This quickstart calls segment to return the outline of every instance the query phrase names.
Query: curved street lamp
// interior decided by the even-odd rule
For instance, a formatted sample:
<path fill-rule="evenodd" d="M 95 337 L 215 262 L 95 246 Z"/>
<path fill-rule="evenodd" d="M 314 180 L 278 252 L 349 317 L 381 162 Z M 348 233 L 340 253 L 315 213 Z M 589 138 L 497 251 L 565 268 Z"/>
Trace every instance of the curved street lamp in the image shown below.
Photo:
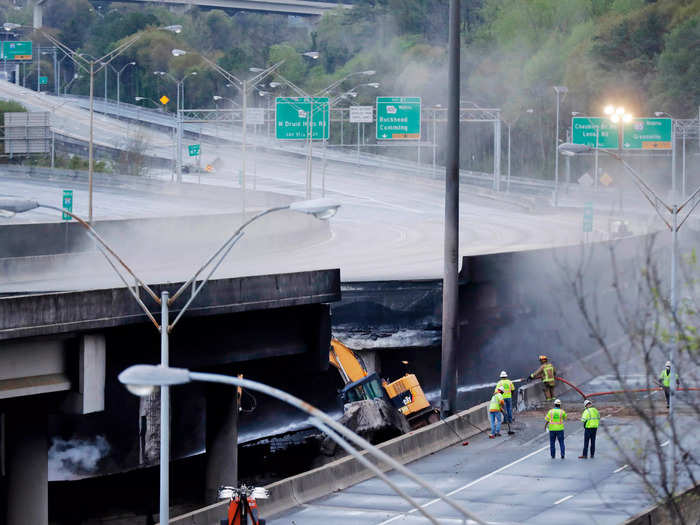
<path fill-rule="evenodd" d="M 89 74 L 90 79 L 89 86 L 89 128 L 88 151 L 88 190 L 89 194 L 88 215 L 88 223 L 93 221 L 93 182 L 94 160 L 93 150 L 94 138 L 94 75 L 104 68 L 139 40 L 145 33 L 139 33 L 120 44 L 116 48 L 99 58 L 95 58 L 85 53 L 79 53 L 60 41 L 51 34 L 41 29 L 14 23 L 7 22 L 2 25 L 4 30 L 9 32 L 19 28 L 25 28 L 33 31 L 37 31 L 64 53 L 78 68 Z M 182 25 L 169 25 L 154 29 L 163 30 L 175 33 L 181 33 Z"/>
<path fill-rule="evenodd" d="M 449 496 L 437 489 L 390 456 L 365 440 L 314 406 L 284 391 L 256 381 L 217 374 L 192 372 L 186 369 L 165 367 L 153 365 L 134 365 L 119 373 L 118 379 L 129 391 L 138 396 L 147 396 L 153 391 L 155 386 L 168 387 L 194 381 L 226 384 L 263 393 L 289 404 L 308 414 L 310 423 L 326 433 L 351 455 L 384 481 L 419 512 L 435 525 L 439 525 L 437 520 L 431 515 L 407 493 L 394 483 L 376 466 L 370 462 L 347 442 L 350 441 L 387 465 L 400 472 L 426 490 L 455 509 L 465 518 L 486 525 L 483 521 Z"/>
<path fill-rule="evenodd" d="M 235 87 L 241 93 L 242 101 L 242 113 L 241 164 L 241 181 L 242 213 L 245 214 L 246 206 L 246 191 L 247 187 L 246 178 L 246 158 L 247 136 L 247 98 L 250 88 L 258 84 L 278 69 L 285 62 L 283 60 L 264 69 L 260 68 L 253 68 L 257 74 L 251 78 L 242 80 L 226 70 L 202 54 L 198 54 L 200 58 L 228 81 L 227 86 Z M 171 54 L 175 57 L 180 57 L 189 53 L 185 50 L 176 48 L 171 50 Z M 315 59 L 318 59 L 320 55 L 317 51 L 307 51 L 299 54 Z M 307 189 L 307 199 L 310 199 L 310 193 Z"/>
<path fill-rule="evenodd" d="M 0 197 L 0 216 L 8 218 L 17 213 L 26 212 L 39 207 L 50 209 L 66 214 L 75 219 L 97 243 L 97 247 L 130 292 L 148 318 L 161 334 L 161 367 L 169 367 L 169 335 L 179 320 L 221 264 L 235 244 L 243 235 L 245 228 L 258 219 L 275 212 L 289 210 L 310 215 L 322 220 L 330 219 L 338 210 L 340 203 L 325 199 L 321 199 L 297 202 L 264 210 L 242 224 L 170 298 L 168 290 L 162 290 L 160 297 L 142 280 L 131 269 L 101 237 L 89 222 L 75 214 L 54 206 L 42 204 L 35 200 L 12 197 Z M 167 524 L 169 515 L 170 402 L 169 389 L 166 385 L 161 390 L 160 481 L 160 523 Z M 171 324 L 169 318 L 169 310 L 174 301 L 197 280 L 200 275 L 206 271 L 206 275 L 199 284 L 193 287 L 190 297 Z M 155 302 L 161 306 L 161 319 L 159 323 L 138 295 L 138 286 L 142 286 Z M 132 287 L 119 269 L 119 266 L 134 279 L 136 286 Z"/>

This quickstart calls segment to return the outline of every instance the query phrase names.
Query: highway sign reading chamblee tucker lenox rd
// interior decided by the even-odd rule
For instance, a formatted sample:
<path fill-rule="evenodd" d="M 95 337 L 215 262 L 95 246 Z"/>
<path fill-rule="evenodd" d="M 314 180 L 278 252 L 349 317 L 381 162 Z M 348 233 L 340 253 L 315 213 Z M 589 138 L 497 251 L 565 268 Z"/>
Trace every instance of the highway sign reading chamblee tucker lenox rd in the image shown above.
<path fill-rule="evenodd" d="M 308 113 L 311 108 L 311 101 L 313 101 L 313 110 L 311 114 L 311 136 L 313 140 L 329 139 L 329 123 L 330 117 L 328 97 L 315 97 L 311 98 L 303 97 L 292 98 L 279 96 L 276 100 L 276 139 L 291 140 L 307 139 L 309 126 Z"/>
<path fill-rule="evenodd" d="M 618 149 L 618 132 L 617 125 L 613 123 L 607 118 L 595 117 L 572 117 L 572 142 L 576 144 L 583 144 L 592 148 L 596 148 L 596 132 L 598 132 L 598 149 Z"/>
<path fill-rule="evenodd" d="M 672 149 L 672 118 L 633 118 L 631 122 L 624 124 L 622 149 Z M 596 128 L 598 128 L 598 149 L 619 149 L 617 125 L 607 118 L 597 117 L 573 117 L 572 122 L 572 142 L 576 144 L 584 144 L 592 148 L 596 147 Z"/>
<path fill-rule="evenodd" d="M 376 131 L 376 140 L 390 140 L 403 139 L 416 140 L 420 139 L 421 97 L 377 97 L 376 102 L 376 112 L 377 116 Z"/>

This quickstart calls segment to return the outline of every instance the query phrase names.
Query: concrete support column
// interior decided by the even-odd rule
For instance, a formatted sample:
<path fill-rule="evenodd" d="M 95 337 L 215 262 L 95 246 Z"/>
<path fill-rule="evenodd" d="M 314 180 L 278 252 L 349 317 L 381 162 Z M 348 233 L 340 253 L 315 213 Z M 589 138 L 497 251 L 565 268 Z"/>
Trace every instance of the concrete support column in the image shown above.
<path fill-rule="evenodd" d="M 43 5 L 45 0 L 35 0 L 33 7 L 33 25 L 34 29 L 43 27 Z"/>
<path fill-rule="evenodd" d="M 209 504 L 217 501 L 217 495 L 218 487 L 222 485 L 237 486 L 237 478 L 238 456 L 237 452 L 238 430 L 238 414 L 239 404 L 237 390 L 229 386 L 217 385 L 207 385 L 206 394 L 206 461 L 205 484 L 205 503 Z"/>
<path fill-rule="evenodd" d="M 6 525 L 48 525 L 48 443 L 47 412 L 42 408 L 27 407 L 27 409 L 13 411 L 6 414 L 5 427 L 7 471 L 7 504 Z"/>
<path fill-rule="evenodd" d="M 366 368 L 367 373 L 370 374 L 374 372 L 380 374 L 381 368 L 380 352 L 376 350 L 359 350 L 355 352 L 361 357 L 361 358 Z"/>

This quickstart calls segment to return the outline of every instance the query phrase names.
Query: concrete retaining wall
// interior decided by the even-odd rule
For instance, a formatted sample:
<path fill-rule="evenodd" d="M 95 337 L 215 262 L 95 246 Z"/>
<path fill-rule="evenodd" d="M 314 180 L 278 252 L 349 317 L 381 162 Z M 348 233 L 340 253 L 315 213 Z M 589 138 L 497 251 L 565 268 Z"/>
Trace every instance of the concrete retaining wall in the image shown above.
<path fill-rule="evenodd" d="M 270 493 L 270 499 L 258 501 L 262 516 L 267 518 L 303 503 L 353 485 L 374 476 L 352 457 L 345 457 L 316 469 L 276 482 L 266 487 Z M 441 421 L 403 435 L 381 444 L 379 448 L 401 463 L 408 463 L 438 451 L 484 431 L 489 427 L 488 418 L 487 403 L 483 403 Z M 187 514 L 172 518 L 169 522 L 181 525 L 217 525 L 226 514 L 227 501 L 224 501 Z M 381 469 L 386 470 L 386 466 L 380 464 Z"/>
<path fill-rule="evenodd" d="M 674 522 L 665 507 L 655 506 L 647 509 L 625 521 L 623 525 L 672 525 Z M 695 486 L 678 497 L 678 502 L 682 513 L 687 523 L 700 523 L 700 486 Z"/>

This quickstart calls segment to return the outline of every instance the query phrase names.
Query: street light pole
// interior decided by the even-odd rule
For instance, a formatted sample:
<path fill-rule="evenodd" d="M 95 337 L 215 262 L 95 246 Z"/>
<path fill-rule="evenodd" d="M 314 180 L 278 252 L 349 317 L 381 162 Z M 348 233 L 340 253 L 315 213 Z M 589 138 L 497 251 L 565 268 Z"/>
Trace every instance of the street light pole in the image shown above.
<path fill-rule="evenodd" d="M 132 38 L 119 45 L 114 49 L 102 57 L 97 59 L 93 57 L 87 58 L 85 54 L 78 53 L 58 40 L 52 35 L 37 28 L 29 28 L 39 32 L 58 48 L 66 54 L 76 66 L 84 71 L 89 71 L 90 77 L 90 124 L 88 153 L 89 202 L 88 217 L 88 221 L 92 223 L 93 217 L 93 184 L 94 160 L 93 156 L 94 122 L 94 76 L 100 69 L 105 68 L 118 56 L 124 52 L 134 44 L 141 38 L 142 34 L 138 34 Z M 178 25 L 172 25 L 161 27 L 156 29 L 179 33 L 183 27 Z M 2 26 L 7 30 L 19 27 L 24 27 L 17 24 L 6 23 Z M 94 64 L 100 64 L 100 67 L 96 69 Z"/>
<path fill-rule="evenodd" d="M 120 102 L 120 77 L 122 72 L 128 67 L 132 65 L 137 65 L 135 64 L 137 63 L 132 61 L 123 66 L 121 69 L 117 70 L 117 105 L 119 108 Z"/>
<path fill-rule="evenodd" d="M 88 218 L 89 223 L 93 223 L 93 145 L 94 123 L 94 60 L 91 60 L 89 64 L 90 83 L 89 90 L 89 134 L 88 157 L 89 175 L 88 179 L 89 191 Z"/>
<path fill-rule="evenodd" d="M 341 204 L 321 199 L 314 201 L 303 201 L 268 209 L 244 222 L 171 297 L 167 291 L 162 291 L 160 299 L 147 284 L 139 278 L 99 235 L 90 224 L 75 214 L 54 206 L 41 204 L 36 201 L 7 197 L 0 197 L 0 210 L 6 216 L 28 211 L 40 207 L 51 209 L 64 213 L 78 221 L 98 244 L 98 249 L 107 260 L 146 315 L 160 332 L 161 338 L 161 369 L 167 368 L 169 363 L 169 334 L 237 242 L 242 237 L 244 229 L 253 222 L 271 213 L 287 210 L 308 214 L 322 220 L 331 219 Z M 161 400 L 160 461 L 160 513 L 159 520 L 161 524 L 169 524 L 169 503 L 170 399 L 168 385 L 162 385 L 160 394 Z M 127 272 L 161 307 L 161 320 L 160 325 L 138 295 L 138 287 L 132 287 L 119 270 L 119 266 Z M 207 274 L 193 290 L 191 295 L 171 324 L 169 320 L 169 306 L 208 269 Z"/>
<path fill-rule="evenodd" d="M 622 158 L 621 154 L 604 149 L 602 151 L 619 161 L 632 176 L 635 183 L 640 191 L 653 207 L 657 214 L 672 233 L 670 284 L 670 299 L 671 319 L 673 336 L 669 351 L 669 360 L 671 364 L 671 384 L 669 390 L 669 412 L 668 416 L 671 432 L 675 432 L 674 427 L 675 401 L 675 387 L 674 383 L 678 378 L 678 365 L 676 361 L 677 348 L 679 343 L 677 301 L 677 272 L 678 232 L 683 225 L 700 203 L 700 186 L 691 195 L 680 204 L 668 204 L 661 199 L 632 167 Z M 566 143 L 560 146 L 560 150 L 563 154 L 572 155 L 587 152 L 593 149 L 585 145 Z M 676 447 L 675 438 L 671 435 L 671 465 L 675 465 Z M 679 223 L 679 213 L 688 207 L 689 209 Z M 670 223 L 661 211 L 664 210 L 670 214 L 671 218 Z M 622 127 L 623 119 L 619 118 L 614 121 Z M 624 116 L 624 111 L 620 114 Z"/>
<path fill-rule="evenodd" d="M 560 93 L 566 94 L 568 92 L 568 88 L 564 86 L 553 86 L 556 93 L 556 121 L 555 144 L 555 171 L 554 175 L 555 183 L 553 198 L 554 207 L 556 207 L 558 203 L 558 191 L 559 173 L 558 169 L 559 151 L 558 147 L 559 145 L 559 124 L 560 102 Z"/>
<path fill-rule="evenodd" d="M 284 391 L 259 382 L 241 378 L 217 374 L 193 372 L 180 368 L 167 368 L 151 365 L 133 365 L 120 373 L 118 377 L 120 382 L 136 395 L 141 396 L 149 395 L 154 386 L 175 385 L 186 384 L 193 381 L 219 383 L 263 393 L 286 403 L 309 415 L 309 422 L 327 434 L 352 456 L 382 479 L 434 525 L 439 524 L 425 509 L 425 505 L 420 505 L 396 484 L 392 483 L 381 470 L 372 464 L 347 442 L 350 441 L 370 455 L 405 476 L 461 514 L 463 518 L 471 520 L 481 525 L 487 525 L 480 518 L 469 511 L 450 496 L 440 491 L 393 458 L 314 406 Z"/>
<path fill-rule="evenodd" d="M 442 302 L 441 400 L 440 405 L 441 417 L 447 417 L 457 411 L 457 354 L 459 343 L 459 292 L 458 277 L 459 255 L 459 166 L 460 154 L 459 150 L 460 138 L 459 111 L 460 101 L 460 0 L 449 0 L 448 77 L 447 144 L 445 182 L 444 249 L 444 268 Z"/>

